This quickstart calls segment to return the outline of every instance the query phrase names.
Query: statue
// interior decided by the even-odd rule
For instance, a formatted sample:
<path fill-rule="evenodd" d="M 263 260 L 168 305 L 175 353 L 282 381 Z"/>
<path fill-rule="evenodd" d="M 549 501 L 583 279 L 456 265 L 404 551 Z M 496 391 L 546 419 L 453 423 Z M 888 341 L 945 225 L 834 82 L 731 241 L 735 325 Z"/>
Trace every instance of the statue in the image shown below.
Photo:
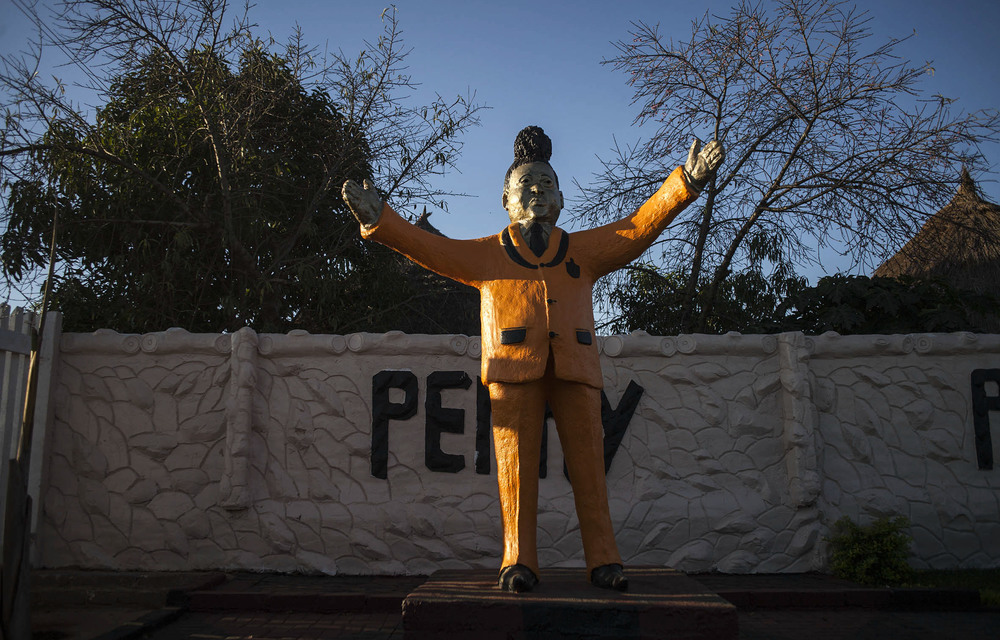
<path fill-rule="evenodd" d="M 540 445 L 546 402 L 551 406 L 572 485 L 590 580 L 595 586 L 623 591 L 628 588 L 609 513 L 604 469 L 600 390 L 603 384 L 594 327 L 591 291 L 595 280 L 640 256 L 680 211 L 696 198 L 724 158 L 723 146 L 715 140 L 702 147 L 696 138 L 685 165 L 674 170 L 656 193 L 631 216 L 599 228 L 570 233 L 555 226 L 564 203 L 555 172 L 550 164 L 551 142 L 539 127 L 526 127 L 516 136 L 514 160 L 505 177 L 502 201 L 511 223 L 497 235 L 473 240 L 456 240 L 430 234 L 407 223 L 366 183 L 345 182 L 341 193 L 361 225 L 363 236 L 389 246 L 432 271 L 481 290 L 482 379 L 490 394 L 505 549 L 497 584 L 507 592 L 530 591 L 538 582 L 539 571 L 536 544 Z"/>

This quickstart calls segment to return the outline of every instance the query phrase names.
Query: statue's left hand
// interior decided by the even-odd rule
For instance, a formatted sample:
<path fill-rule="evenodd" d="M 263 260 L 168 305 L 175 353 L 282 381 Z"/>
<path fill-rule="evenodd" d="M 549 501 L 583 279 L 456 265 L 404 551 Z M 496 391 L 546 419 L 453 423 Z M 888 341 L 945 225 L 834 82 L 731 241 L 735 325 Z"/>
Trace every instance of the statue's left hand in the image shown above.
<path fill-rule="evenodd" d="M 684 174 L 690 186 L 699 193 L 711 179 L 725 158 L 725 152 L 722 144 L 717 140 L 713 140 L 702 147 L 701 139 L 695 138 L 690 148 L 688 157 L 684 167 Z"/>

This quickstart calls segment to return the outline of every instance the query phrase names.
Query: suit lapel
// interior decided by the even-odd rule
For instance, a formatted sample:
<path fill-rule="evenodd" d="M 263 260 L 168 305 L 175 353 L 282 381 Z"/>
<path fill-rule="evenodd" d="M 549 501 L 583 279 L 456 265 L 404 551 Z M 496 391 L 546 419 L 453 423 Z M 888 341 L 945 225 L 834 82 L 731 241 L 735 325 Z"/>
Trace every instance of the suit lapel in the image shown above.
<path fill-rule="evenodd" d="M 501 233 L 501 241 L 510 259 L 520 266 L 530 269 L 537 269 L 541 266 L 548 267 L 557 266 L 565 257 L 568 247 L 569 238 L 568 234 L 558 227 L 553 227 L 546 250 L 540 257 L 536 257 L 529 247 L 521 232 L 520 224 L 512 223 Z"/>

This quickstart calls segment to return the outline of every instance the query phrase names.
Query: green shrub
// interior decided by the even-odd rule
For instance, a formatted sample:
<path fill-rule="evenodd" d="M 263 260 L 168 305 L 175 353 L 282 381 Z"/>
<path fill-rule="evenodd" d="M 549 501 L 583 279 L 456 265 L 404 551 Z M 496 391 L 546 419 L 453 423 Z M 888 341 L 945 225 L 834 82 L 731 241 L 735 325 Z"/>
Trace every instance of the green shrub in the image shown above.
<path fill-rule="evenodd" d="M 957 288 L 945 281 L 939 279 L 904 276 L 897 278 L 870 277 L 837 274 L 820 278 L 816 286 L 791 290 L 776 314 L 781 331 L 800 331 L 817 334 L 832 330 L 842 334 L 878 334 L 969 331 L 976 332 L 995 332 L 999 319 L 996 310 L 1000 301 L 996 297 Z"/>
<path fill-rule="evenodd" d="M 866 526 L 861 526 L 844 516 L 835 523 L 832 535 L 829 539 L 831 552 L 830 569 L 838 577 L 867 585 L 897 585 L 911 578 L 913 571 L 907 562 L 912 537 L 903 531 L 911 524 L 906 517 L 889 518 L 883 517 Z"/>
<path fill-rule="evenodd" d="M 960 569 L 915 571 L 912 577 L 905 586 L 920 587 L 971 589 L 979 591 L 981 603 L 984 607 L 992 609 L 1000 609 L 1000 568 L 992 569 Z"/>

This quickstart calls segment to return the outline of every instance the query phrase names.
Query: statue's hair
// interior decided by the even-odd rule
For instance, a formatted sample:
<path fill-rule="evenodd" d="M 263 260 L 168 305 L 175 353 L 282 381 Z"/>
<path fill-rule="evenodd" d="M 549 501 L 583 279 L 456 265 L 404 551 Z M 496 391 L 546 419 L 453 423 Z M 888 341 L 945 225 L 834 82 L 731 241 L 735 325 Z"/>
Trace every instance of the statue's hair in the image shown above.
<path fill-rule="evenodd" d="M 504 181 L 504 190 L 506 191 L 511 173 L 516 167 L 533 162 L 541 162 L 547 164 L 552 171 L 558 188 L 558 178 L 554 170 L 549 163 L 552 153 L 552 145 L 551 140 L 539 126 L 529 126 L 524 128 L 517 134 L 514 144 L 514 160 L 507 171 Z"/>

